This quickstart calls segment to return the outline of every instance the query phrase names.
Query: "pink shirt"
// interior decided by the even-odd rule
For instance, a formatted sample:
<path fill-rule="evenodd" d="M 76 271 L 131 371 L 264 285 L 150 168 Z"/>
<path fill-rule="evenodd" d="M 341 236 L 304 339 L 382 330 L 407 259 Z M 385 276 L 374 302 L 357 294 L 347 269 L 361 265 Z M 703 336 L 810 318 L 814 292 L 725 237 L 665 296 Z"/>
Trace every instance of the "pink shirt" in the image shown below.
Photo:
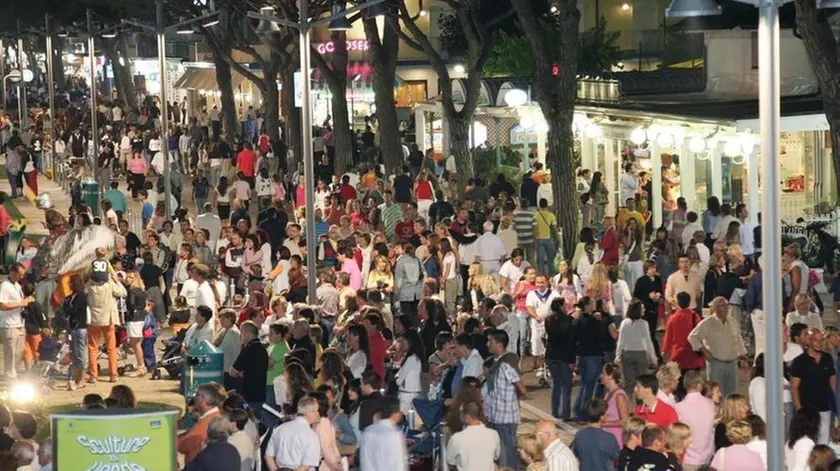
<path fill-rule="evenodd" d="M 145 174 L 146 168 L 146 163 L 144 159 L 140 158 L 141 159 L 130 159 L 127 164 L 128 171 L 134 174 Z"/>
<path fill-rule="evenodd" d="M 355 291 L 359 291 L 362 287 L 362 279 L 359 267 L 357 262 L 352 258 L 346 258 L 342 265 L 342 271 L 350 275 L 350 279 L 349 286 Z"/>
<path fill-rule="evenodd" d="M 744 444 L 735 444 L 728 447 L 722 448 L 716 452 L 710 466 L 718 471 L 764 471 L 765 467 L 759 454 L 749 448 Z M 694 437 L 692 429 L 692 439 Z"/>
<path fill-rule="evenodd" d="M 685 465 L 699 466 L 706 465 L 714 454 L 715 407 L 713 402 L 698 392 L 689 392 L 683 400 L 674 406 L 680 422 L 684 423 L 691 428 L 692 436 L 690 445 L 686 450 L 684 461 Z"/>

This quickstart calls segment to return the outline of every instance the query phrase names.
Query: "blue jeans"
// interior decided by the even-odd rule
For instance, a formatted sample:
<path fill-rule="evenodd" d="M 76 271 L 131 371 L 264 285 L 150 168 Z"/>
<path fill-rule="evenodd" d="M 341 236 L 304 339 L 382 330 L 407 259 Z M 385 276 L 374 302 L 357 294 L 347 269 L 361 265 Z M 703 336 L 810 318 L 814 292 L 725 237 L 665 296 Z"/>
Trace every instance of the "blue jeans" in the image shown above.
<path fill-rule="evenodd" d="M 518 469 L 520 460 L 517 448 L 517 430 L 518 424 L 504 424 L 488 423 L 489 427 L 498 433 L 500 440 L 501 450 L 498 463 L 500 468 L 509 468 Z"/>
<path fill-rule="evenodd" d="M 556 250 L 554 239 L 537 239 L 537 267 L 538 273 L 550 275 L 553 275 L 553 266 Z"/>
<path fill-rule="evenodd" d="M 593 397 L 600 374 L 603 359 L 602 356 L 581 356 L 578 360 L 578 370 L 581 380 L 581 385 L 574 406 L 575 416 L 579 419 L 585 420 L 587 417 L 586 408 L 587 404 Z"/>
<path fill-rule="evenodd" d="M 551 400 L 551 405 L 552 415 L 566 421 L 570 420 L 571 414 L 571 394 L 573 382 L 571 364 L 557 360 L 547 360 L 547 365 L 553 380 Z"/>

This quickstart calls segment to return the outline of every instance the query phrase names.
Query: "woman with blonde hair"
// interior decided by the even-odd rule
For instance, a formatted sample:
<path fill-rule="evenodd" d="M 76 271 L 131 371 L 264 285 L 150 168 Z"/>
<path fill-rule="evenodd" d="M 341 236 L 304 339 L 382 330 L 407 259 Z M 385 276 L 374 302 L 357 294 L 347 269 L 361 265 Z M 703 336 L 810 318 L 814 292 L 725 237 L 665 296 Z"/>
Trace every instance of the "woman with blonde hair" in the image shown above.
<path fill-rule="evenodd" d="M 728 437 L 727 432 L 727 428 L 732 422 L 739 421 L 744 421 L 750 413 L 750 406 L 748 400 L 743 396 L 739 394 L 731 394 L 725 398 L 721 406 L 719 419 L 715 427 L 715 432 L 714 441 L 716 450 L 733 445 Z M 751 431 L 748 437 L 744 443 L 748 443 L 751 437 Z"/>
<path fill-rule="evenodd" d="M 544 459 L 544 454 L 545 448 L 541 441 L 536 434 L 530 434 L 520 435 L 517 441 L 518 445 L 519 456 L 526 465 L 526 471 L 546 471 L 547 469 Z"/>
<path fill-rule="evenodd" d="M 811 311 L 812 303 L 811 297 L 806 293 L 795 294 L 794 301 L 795 310 L 786 314 L 785 321 L 786 326 L 791 327 L 793 324 L 800 323 L 806 324 L 810 328 L 823 330 L 823 324 L 821 318 L 818 313 Z"/>
<path fill-rule="evenodd" d="M 711 464 L 711 468 L 720 471 L 764 471 L 765 468 L 760 456 L 757 452 L 749 448 L 747 445 L 752 439 L 752 429 L 748 422 L 742 419 L 730 422 L 727 426 L 725 432 L 727 440 L 731 444 L 726 447 L 717 449 Z"/>
<path fill-rule="evenodd" d="M 135 353 L 137 364 L 137 370 L 132 375 L 141 376 L 147 372 L 144 359 L 144 353 L 142 348 L 143 334 L 143 329 L 146 317 L 147 306 L 150 300 L 147 296 L 145 284 L 137 271 L 128 271 L 126 275 L 124 282 L 127 292 L 126 303 L 126 331 L 129 338 L 129 344 Z"/>
<path fill-rule="evenodd" d="M 593 265 L 590 278 L 584 282 L 584 296 L 588 296 L 594 299 L 602 299 L 603 307 L 608 314 L 613 314 L 614 310 L 612 284 L 606 267 L 602 262 L 598 261 Z"/>
<path fill-rule="evenodd" d="M 660 367 L 656 374 L 659 386 L 657 398 L 671 406 L 675 406 L 677 401 L 673 394 L 678 387 L 681 376 L 681 372 L 678 364 L 674 362 L 669 362 Z"/>
<path fill-rule="evenodd" d="M 692 434 L 691 429 L 688 425 L 680 422 L 675 422 L 668 426 L 666 430 L 666 449 L 668 460 L 677 470 L 682 465 L 685 455 L 686 449 L 690 446 Z"/>
<path fill-rule="evenodd" d="M 391 263 L 386 257 L 379 255 L 374 262 L 374 268 L 369 273 L 366 285 L 367 289 L 378 289 L 380 282 L 389 285 L 384 291 L 389 292 L 393 291 L 394 277 L 391 268 Z"/>

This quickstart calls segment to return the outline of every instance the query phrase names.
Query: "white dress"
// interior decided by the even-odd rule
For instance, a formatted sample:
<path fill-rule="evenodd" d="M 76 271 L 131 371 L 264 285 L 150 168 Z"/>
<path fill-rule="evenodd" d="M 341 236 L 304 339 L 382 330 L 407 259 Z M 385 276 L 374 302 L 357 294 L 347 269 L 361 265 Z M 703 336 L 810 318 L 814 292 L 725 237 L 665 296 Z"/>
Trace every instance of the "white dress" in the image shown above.
<path fill-rule="evenodd" d="M 422 366 L 420 361 L 414 354 L 406 359 L 400 368 L 397 374 L 398 397 L 400 402 L 400 409 L 403 414 L 407 414 L 409 410 L 413 409 L 413 400 L 422 393 L 421 378 L 420 380 Z"/>

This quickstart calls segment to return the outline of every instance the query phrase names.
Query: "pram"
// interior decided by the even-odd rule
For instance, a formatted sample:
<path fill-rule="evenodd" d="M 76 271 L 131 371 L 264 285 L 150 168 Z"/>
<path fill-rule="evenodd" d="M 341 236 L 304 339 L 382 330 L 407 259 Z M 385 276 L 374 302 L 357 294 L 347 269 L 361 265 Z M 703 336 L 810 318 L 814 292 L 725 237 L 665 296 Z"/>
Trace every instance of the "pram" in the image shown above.
<path fill-rule="evenodd" d="M 185 340 L 187 329 L 181 329 L 176 335 L 165 340 L 164 343 L 161 360 L 157 362 L 156 366 L 152 372 L 152 379 L 162 379 L 161 369 L 165 369 L 170 379 L 178 379 L 183 369 L 184 357 L 181 353 L 181 348 Z"/>
<path fill-rule="evenodd" d="M 430 471 L 439 467 L 441 462 L 445 462 L 442 420 L 444 416 L 444 407 L 442 399 L 430 400 L 422 397 L 414 399 L 413 403 L 414 411 L 421 424 L 419 430 L 407 430 L 406 437 L 408 441 L 409 467 L 410 471 Z M 413 420 L 407 418 L 410 425 Z"/>
<path fill-rule="evenodd" d="M 126 329 L 121 325 L 116 325 L 115 328 L 116 348 L 117 356 L 117 374 L 122 377 L 126 373 L 136 370 L 135 366 L 128 361 L 130 355 L 129 347 L 127 342 L 128 338 Z M 107 345 L 104 341 L 103 343 L 99 348 L 99 356 L 98 361 L 100 362 L 108 360 Z"/>
<path fill-rule="evenodd" d="M 62 343 L 55 361 L 47 361 L 39 360 L 34 369 L 39 375 L 41 386 L 45 389 L 52 389 L 53 385 L 56 381 L 66 384 L 70 379 L 70 338 Z"/>

